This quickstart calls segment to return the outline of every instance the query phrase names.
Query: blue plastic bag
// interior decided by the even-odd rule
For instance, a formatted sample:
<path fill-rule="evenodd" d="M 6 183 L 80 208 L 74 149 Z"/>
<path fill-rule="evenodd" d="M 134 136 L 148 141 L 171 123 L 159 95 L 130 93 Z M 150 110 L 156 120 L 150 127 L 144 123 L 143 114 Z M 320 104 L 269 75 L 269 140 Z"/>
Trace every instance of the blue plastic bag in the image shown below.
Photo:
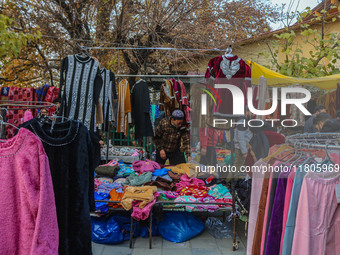
<path fill-rule="evenodd" d="M 116 221 L 111 217 L 112 218 L 101 217 L 103 218 L 98 218 L 92 217 L 92 241 L 96 243 L 105 244 L 117 244 L 122 243 L 124 239 L 123 234 L 120 227 Z"/>
<path fill-rule="evenodd" d="M 159 222 L 154 218 L 153 217 L 152 226 L 152 236 L 160 236 L 159 229 Z M 149 227 L 141 227 L 140 236 L 143 237 L 149 237 Z"/>
<path fill-rule="evenodd" d="M 172 212 L 166 214 L 164 220 L 160 223 L 159 227 L 159 231 L 162 237 L 167 240 L 177 243 L 184 242 L 191 239 L 196 236 L 200 234 L 204 229 L 204 224 L 199 218 L 195 217 L 192 213 L 186 212 Z"/>
<path fill-rule="evenodd" d="M 129 216 L 119 215 L 115 215 L 111 218 L 116 222 L 117 222 L 122 232 L 124 241 L 130 240 L 131 219 L 131 217 Z M 134 221 L 133 224 L 133 236 L 134 238 L 139 236 L 141 228 L 137 221 Z"/>

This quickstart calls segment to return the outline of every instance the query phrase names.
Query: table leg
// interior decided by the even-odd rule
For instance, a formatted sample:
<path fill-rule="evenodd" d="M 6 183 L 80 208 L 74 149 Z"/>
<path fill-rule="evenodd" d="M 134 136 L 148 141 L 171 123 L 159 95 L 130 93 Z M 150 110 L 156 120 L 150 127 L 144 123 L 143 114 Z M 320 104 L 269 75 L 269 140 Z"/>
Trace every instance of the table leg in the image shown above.
<path fill-rule="evenodd" d="M 150 217 L 149 218 L 150 222 L 149 229 L 149 249 L 152 249 L 152 215 L 153 217 L 152 212 L 153 211 L 151 207 L 150 213 Z"/>
<path fill-rule="evenodd" d="M 132 216 L 131 215 L 131 220 L 130 235 L 130 249 L 132 249 L 133 235 L 134 234 L 133 225 L 134 221 Z"/>

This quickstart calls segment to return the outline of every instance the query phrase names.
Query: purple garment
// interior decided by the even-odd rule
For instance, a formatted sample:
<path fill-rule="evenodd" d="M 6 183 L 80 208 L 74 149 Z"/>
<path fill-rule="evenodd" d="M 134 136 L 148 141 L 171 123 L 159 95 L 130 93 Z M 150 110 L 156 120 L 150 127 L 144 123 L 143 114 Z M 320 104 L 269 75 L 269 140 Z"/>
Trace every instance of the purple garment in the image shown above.
<path fill-rule="evenodd" d="M 277 186 L 273 205 L 271 217 L 267 236 L 265 252 L 265 255 L 280 255 L 280 247 L 282 231 L 283 219 L 284 207 L 286 190 L 288 175 L 289 177 L 290 172 L 283 172 L 279 174 L 279 178 L 277 182 Z"/>

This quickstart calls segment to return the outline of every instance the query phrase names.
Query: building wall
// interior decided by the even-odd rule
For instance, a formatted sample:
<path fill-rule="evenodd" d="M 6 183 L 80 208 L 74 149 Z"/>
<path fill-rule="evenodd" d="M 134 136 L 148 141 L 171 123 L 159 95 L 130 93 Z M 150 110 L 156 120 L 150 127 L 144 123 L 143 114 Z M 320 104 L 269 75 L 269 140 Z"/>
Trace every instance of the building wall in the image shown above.
<path fill-rule="evenodd" d="M 273 53 L 278 47 L 278 59 L 279 63 L 283 63 L 286 57 L 284 53 L 282 53 L 282 47 L 280 47 L 280 42 L 278 46 L 272 45 L 271 42 L 276 39 L 273 35 L 271 37 L 254 42 L 241 45 L 234 45 L 233 53 L 245 60 L 251 60 L 261 65 L 268 66 L 273 70 L 275 70 L 272 64 L 272 60 L 271 49 Z M 208 63 L 210 59 L 221 54 L 221 53 L 213 55 L 208 55 L 204 57 L 199 57 L 194 60 L 192 60 L 190 64 L 180 64 L 175 67 L 174 70 L 185 70 L 197 73 L 205 73 Z M 289 58 L 295 57 L 296 53 L 296 49 L 301 47 L 303 51 L 302 56 L 309 58 L 310 54 L 309 52 L 315 50 L 312 45 L 304 42 L 307 38 L 310 43 L 315 36 L 316 35 L 312 35 L 307 37 L 303 36 L 300 32 L 296 32 L 297 36 L 294 40 L 292 48 L 293 48 L 292 52 L 289 54 Z M 340 33 L 340 20 L 330 23 L 325 23 L 325 34 L 334 33 Z M 313 29 L 318 29 L 321 35 L 321 25 L 316 25 L 309 27 Z M 330 61 L 324 58 L 319 64 L 327 65 Z M 337 59 L 336 66 L 338 68 L 340 68 L 340 59 Z M 284 42 L 282 40 L 281 44 Z"/>

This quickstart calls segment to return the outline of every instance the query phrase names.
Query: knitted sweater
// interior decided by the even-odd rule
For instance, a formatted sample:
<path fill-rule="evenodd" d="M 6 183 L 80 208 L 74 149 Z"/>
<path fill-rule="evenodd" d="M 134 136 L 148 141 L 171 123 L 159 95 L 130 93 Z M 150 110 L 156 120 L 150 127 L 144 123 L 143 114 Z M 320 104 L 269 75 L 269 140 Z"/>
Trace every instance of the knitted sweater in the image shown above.
<path fill-rule="evenodd" d="M 45 152 L 42 144 L 38 137 L 26 129 L 21 128 L 15 137 L 0 143 L 0 198 L 0 254 L 33 255 L 53 255 L 58 254 L 58 228 L 55 201 L 51 176 L 48 159 Z"/>

